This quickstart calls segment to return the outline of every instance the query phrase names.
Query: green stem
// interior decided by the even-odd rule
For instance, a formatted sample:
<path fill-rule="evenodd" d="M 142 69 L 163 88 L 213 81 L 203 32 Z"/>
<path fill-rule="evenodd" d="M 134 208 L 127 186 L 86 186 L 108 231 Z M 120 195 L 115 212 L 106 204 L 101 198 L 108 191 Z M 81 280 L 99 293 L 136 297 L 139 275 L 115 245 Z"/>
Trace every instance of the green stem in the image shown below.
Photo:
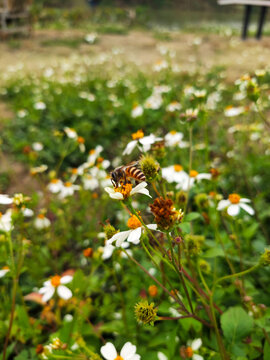
<path fill-rule="evenodd" d="M 187 197 L 184 209 L 184 213 L 186 213 L 187 208 L 189 199 L 190 187 L 190 172 L 192 169 L 192 158 L 193 148 L 192 139 L 193 129 L 191 125 L 189 128 L 189 173 L 188 184 Z"/>

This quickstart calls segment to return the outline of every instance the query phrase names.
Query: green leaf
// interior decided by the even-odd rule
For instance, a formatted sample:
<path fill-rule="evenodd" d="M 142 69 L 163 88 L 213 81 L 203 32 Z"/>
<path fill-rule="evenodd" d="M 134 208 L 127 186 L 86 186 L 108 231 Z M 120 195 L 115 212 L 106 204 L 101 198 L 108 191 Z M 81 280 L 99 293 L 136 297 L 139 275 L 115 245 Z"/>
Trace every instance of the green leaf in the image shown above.
<path fill-rule="evenodd" d="M 247 336 L 251 332 L 253 325 L 253 320 L 242 308 L 238 307 L 230 307 L 226 312 L 221 315 L 221 325 L 225 338 L 230 342 L 236 342 Z"/>
<path fill-rule="evenodd" d="M 198 213 L 196 212 L 192 212 L 190 213 L 185 216 L 185 222 L 187 222 L 192 221 L 201 217 L 202 216 Z"/>
<path fill-rule="evenodd" d="M 222 249 L 217 247 L 213 247 L 215 248 L 208 249 L 203 255 L 203 257 L 208 258 L 213 258 L 219 256 L 220 256 L 224 257 L 224 253 Z"/>
<path fill-rule="evenodd" d="M 188 233 L 190 233 L 191 227 L 190 228 L 190 223 L 186 222 L 182 223 L 179 225 L 179 226 L 183 232 Z"/>
<path fill-rule="evenodd" d="M 270 360 L 270 346 L 268 342 L 269 341 L 265 341 L 264 348 L 264 355 L 263 360 Z"/>

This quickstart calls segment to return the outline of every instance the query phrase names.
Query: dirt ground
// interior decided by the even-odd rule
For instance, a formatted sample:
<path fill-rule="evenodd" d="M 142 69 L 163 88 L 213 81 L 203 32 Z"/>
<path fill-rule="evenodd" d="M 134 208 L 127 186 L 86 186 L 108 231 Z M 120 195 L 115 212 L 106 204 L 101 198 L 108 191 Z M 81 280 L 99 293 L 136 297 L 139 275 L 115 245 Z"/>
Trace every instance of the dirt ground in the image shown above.
<path fill-rule="evenodd" d="M 226 67 L 227 78 L 232 81 L 247 72 L 252 72 L 256 69 L 265 67 L 269 64 L 270 52 L 270 38 L 264 38 L 260 41 L 250 39 L 244 42 L 236 37 L 232 38 L 216 35 L 198 35 L 182 33 L 172 33 L 170 41 L 163 41 L 156 39 L 151 32 L 131 32 L 127 35 L 100 35 L 98 43 L 94 45 L 89 45 L 81 41 L 87 33 L 75 30 L 68 31 L 43 30 L 34 32 L 30 38 L 8 40 L 0 42 L 0 76 L 12 67 L 16 68 L 23 65 L 28 72 L 39 72 L 43 68 L 57 62 L 65 61 L 70 56 L 75 54 L 93 57 L 100 53 L 110 51 L 117 48 L 121 50 L 126 60 L 136 61 L 141 67 L 147 69 L 162 57 L 157 47 L 163 46 L 175 52 L 175 59 L 182 69 L 188 71 L 198 69 L 202 72 L 213 66 L 222 66 Z M 11 194 L 13 191 L 31 193 L 32 189 L 39 187 L 30 176 L 28 170 L 5 155 L 0 160 L 2 173 L 6 171 L 11 172 L 12 181 L 8 190 Z M 0 132 L 1 130 L 1 119 L 10 119 L 13 115 L 7 104 L 0 102 Z M 64 45 L 52 45 L 54 40 L 60 40 L 64 43 L 70 39 L 75 39 L 80 45 L 75 48 Z M 50 44 L 45 47 L 44 43 Z"/>
<path fill-rule="evenodd" d="M 74 30 L 61 31 L 49 30 L 40 30 L 34 32 L 30 38 L 0 42 L 0 72 L 4 73 L 8 67 L 20 64 L 24 64 L 26 69 L 30 71 L 38 71 L 41 67 L 48 66 L 56 61 L 66 60 L 66 58 L 74 54 L 94 56 L 99 53 L 110 51 L 116 48 L 121 49 L 124 57 L 128 60 L 134 60 L 143 67 L 147 67 L 161 58 L 158 48 L 159 44 L 176 52 L 176 60 L 184 71 L 199 67 L 203 69 L 217 65 L 226 66 L 228 77 L 233 80 L 246 72 L 251 72 L 258 68 L 264 67 L 269 64 L 270 48 L 270 37 L 266 37 L 259 41 L 253 39 L 249 39 L 243 42 L 237 37 L 228 37 L 211 34 L 204 34 L 200 36 L 192 34 L 182 33 L 172 33 L 170 41 L 162 41 L 155 38 L 151 32 L 145 32 L 133 31 L 126 35 L 99 35 L 99 40 L 97 44 L 91 45 L 82 42 L 78 47 L 74 48 L 63 45 L 46 46 L 46 42 L 52 44 L 54 40 L 59 41 L 60 38 L 64 42 L 70 39 L 78 40 L 83 39 L 86 33 L 82 31 Z"/>

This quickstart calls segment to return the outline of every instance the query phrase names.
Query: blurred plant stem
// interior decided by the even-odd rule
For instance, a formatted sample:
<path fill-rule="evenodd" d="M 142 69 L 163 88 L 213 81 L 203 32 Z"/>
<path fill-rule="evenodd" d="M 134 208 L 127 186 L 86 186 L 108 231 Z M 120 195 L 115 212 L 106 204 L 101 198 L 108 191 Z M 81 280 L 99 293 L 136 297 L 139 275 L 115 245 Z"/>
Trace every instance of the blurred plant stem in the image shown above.
<path fill-rule="evenodd" d="M 186 212 L 187 208 L 189 199 L 190 191 L 190 173 L 192 169 L 192 164 L 193 146 L 193 128 L 191 125 L 189 128 L 189 166 L 188 183 L 187 196 L 185 205 L 184 210 L 184 215 Z"/>

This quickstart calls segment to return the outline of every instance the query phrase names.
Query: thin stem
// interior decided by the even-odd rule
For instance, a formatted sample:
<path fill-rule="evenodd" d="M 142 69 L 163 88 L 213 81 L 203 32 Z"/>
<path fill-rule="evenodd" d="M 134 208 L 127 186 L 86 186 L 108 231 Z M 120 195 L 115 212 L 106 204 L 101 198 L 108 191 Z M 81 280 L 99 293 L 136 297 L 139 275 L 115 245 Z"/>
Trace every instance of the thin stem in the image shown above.
<path fill-rule="evenodd" d="M 191 125 L 189 128 L 189 173 L 188 182 L 187 197 L 184 209 L 184 213 L 186 213 L 187 208 L 189 199 L 190 187 L 190 172 L 192 169 L 192 156 L 193 150 L 192 139 L 193 129 Z"/>

